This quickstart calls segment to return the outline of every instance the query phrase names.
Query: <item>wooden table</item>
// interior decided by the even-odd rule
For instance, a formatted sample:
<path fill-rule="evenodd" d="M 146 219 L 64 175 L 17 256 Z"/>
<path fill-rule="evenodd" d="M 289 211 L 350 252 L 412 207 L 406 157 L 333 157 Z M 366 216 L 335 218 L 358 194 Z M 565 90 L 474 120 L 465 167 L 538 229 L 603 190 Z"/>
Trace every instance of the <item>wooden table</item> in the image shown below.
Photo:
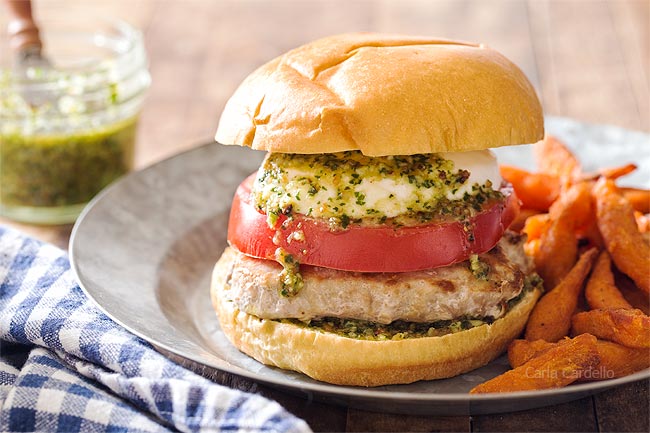
<path fill-rule="evenodd" d="M 584 121 L 610 124 L 650 132 L 650 2 L 646 0 L 575 1 L 409 0 L 397 1 L 327 0 L 297 1 L 133 0 L 40 0 L 36 0 L 37 18 L 92 11 L 120 16 L 144 30 L 153 82 L 142 117 L 136 161 L 139 168 L 212 139 L 222 107 L 239 82 L 258 65 L 291 48 L 324 35 L 355 30 L 396 32 L 440 36 L 488 43 L 518 64 L 537 88 L 547 114 L 567 116 Z M 450 417 L 440 416 L 409 416 L 367 412 L 306 401 L 228 374 L 222 374 L 214 379 L 233 387 L 258 392 L 281 402 L 288 410 L 305 419 L 317 431 L 649 431 L 649 393 L 647 381 L 634 383 L 574 402 L 533 410 L 498 415 Z M 65 248 L 71 227 L 37 227 L 10 223 L 27 232 Z"/>

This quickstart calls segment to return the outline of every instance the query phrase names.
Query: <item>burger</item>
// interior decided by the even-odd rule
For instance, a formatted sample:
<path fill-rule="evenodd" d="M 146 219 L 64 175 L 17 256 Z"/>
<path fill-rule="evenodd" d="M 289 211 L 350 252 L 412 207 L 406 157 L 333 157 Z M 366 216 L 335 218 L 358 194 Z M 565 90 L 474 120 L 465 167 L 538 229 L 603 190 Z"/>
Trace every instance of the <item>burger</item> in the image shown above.
<path fill-rule="evenodd" d="M 215 138 L 220 143 L 246 146 L 268 152 L 258 171 L 242 182 L 234 195 L 229 222 L 228 246 L 214 268 L 210 294 L 224 335 L 241 351 L 264 364 L 301 372 L 317 380 L 341 385 L 374 386 L 450 377 L 481 367 L 497 357 L 521 331 L 540 293 L 540 282 L 522 248 L 522 238 L 506 229 L 518 213 L 518 199 L 500 176 L 496 158 L 489 148 L 537 142 L 544 136 L 542 110 L 535 91 L 520 69 L 493 49 L 483 45 L 448 40 L 373 33 L 355 33 L 332 36 L 306 44 L 268 62 L 246 78 L 226 104 Z"/>

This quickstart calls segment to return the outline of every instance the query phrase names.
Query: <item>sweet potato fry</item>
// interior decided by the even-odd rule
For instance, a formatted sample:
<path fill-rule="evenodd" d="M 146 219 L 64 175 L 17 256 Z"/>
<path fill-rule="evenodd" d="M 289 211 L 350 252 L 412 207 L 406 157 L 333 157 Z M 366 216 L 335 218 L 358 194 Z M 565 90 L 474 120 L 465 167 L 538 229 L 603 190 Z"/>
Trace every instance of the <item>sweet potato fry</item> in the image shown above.
<path fill-rule="evenodd" d="M 625 299 L 616 286 L 613 273 L 611 269 L 611 261 L 607 251 L 602 251 L 599 256 L 594 265 L 593 270 L 587 282 L 585 289 L 585 297 L 591 309 L 621 308 L 634 309 Z"/>
<path fill-rule="evenodd" d="M 598 364 L 599 360 L 595 337 L 585 334 L 569 340 L 564 344 L 560 344 L 520 366 L 473 388 L 469 393 L 511 392 L 515 391 L 549 389 L 565 386 L 579 379 L 582 371 L 593 367 Z"/>
<path fill-rule="evenodd" d="M 641 234 L 638 230 L 633 210 L 630 204 L 618 191 L 613 181 L 602 178 L 596 183 L 593 191 L 596 201 L 598 227 L 603 237 L 605 245 L 618 269 L 630 277 L 646 294 L 650 294 L 650 245 L 644 241 Z"/>
<path fill-rule="evenodd" d="M 645 314 L 650 315 L 650 298 L 642 291 L 638 289 L 634 283 L 629 277 L 618 270 L 619 269 L 613 268 L 616 287 L 620 290 L 623 296 L 632 306 L 635 309 L 641 310 Z"/>
<path fill-rule="evenodd" d="M 539 254 L 540 240 L 541 235 L 547 230 L 551 222 L 549 214 L 545 213 L 531 216 L 526 219 L 522 233 L 526 234 L 527 238 L 524 248 L 525 253 L 530 257 L 535 257 Z"/>
<path fill-rule="evenodd" d="M 599 250 L 605 250 L 604 242 L 597 225 L 597 222 L 594 215 L 593 221 L 587 225 L 576 229 L 576 236 L 578 240 L 578 252 L 580 253 L 592 248 L 595 248 Z"/>
<path fill-rule="evenodd" d="M 650 348 L 650 317 L 646 315 L 640 310 L 620 309 L 600 309 L 579 313 L 573 316 L 572 321 L 572 332 L 575 334 L 589 333 L 599 338 L 619 343 L 625 346 L 635 348 Z"/>
<path fill-rule="evenodd" d="M 572 186 L 551 208 L 551 222 L 547 229 L 541 234 L 539 249 L 534 257 L 535 266 L 537 271 L 544 280 L 546 289 L 549 290 L 556 286 L 575 264 L 578 253 L 578 245 L 576 235 L 576 228 L 585 226 L 593 214 L 593 209 L 591 197 L 591 185 L 585 182 L 581 182 Z"/>
<path fill-rule="evenodd" d="M 636 164 L 630 163 L 623 166 L 606 168 L 598 170 L 599 174 L 603 177 L 614 180 L 631 173 L 638 168 Z"/>
<path fill-rule="evenodd" d="M 537 210 L 531 209 L 525 209 L 520 209 L 518 214 L 508 228 L 513 231 L 521 233 L 526 224 L 528 218 L 533 217 L 539 214 Z"/>
<path fill-rule="evenodd" d="M 589 381 L 602 380 L 622 377 L 650 367 L 650 350 L 646 349 L 631 348 L 612 342 L 598 339 L 597 344 L 597 348 L 600 360 L 598 365 L 582 372 L 581 376 L 581 380 Z"/>
<path fill-rule="evenodd" d="M 637 211 L 634 212 L 638 230 L 642 233 L 646 233 L 650 232 L 650 214 L 643 214 Z"/>
<path fill-rule="evenodd" d="M 595 202 L 591 193 L 595 182 L 590 181 L 580 183 L 579 191 L 584 194 L 581 198 L 581 203 L 575 224 L 575 232 L 581 246 L 594 247 L 600 249 L 604 249 L 604 242 L 600 233 L 597 222 Z M 589 199 L 585 196 L 589 194 Z"/>
<path fill-rule="evenodd" d="M 548 231 L 542 234 L 534 259 L 536 269 L 544 281 L 544 286 L 548 290 L 556 286 L 569 271 L 575 263 L 578 252 L 577 242 L 572 221 L 566 217 L 552 222 Z"/>
<path fill-rule="evenodd" d="M 634 188 L 620 188 L 620 190 L 623 195 L 630 203 L 634 210 L 644 214 L 650 213 L 650 190 Z"/>
<path fill-rule="evenodd" d="M 580 375 L 580 380 L 588 381 L 610 379 L 625 376 L 650 367 L 650 350 L 646 349 L 629 348 L 619 344 L 603 340 L 597 340 L 596 344 L 600 360 L 598 364 L 592 368 L 583 370 Z M 557 345 L 564 344 L 569 340 L 565 339 L 557 343 L 551 343 L 540 340 L 534 341 L 516 340 L 511 343 L 508 349 L 508 358 L 512 368 L 519 367 L 533 358 L 541 355 Z"/>
<path fill-rule="evenodd" d="M 510 343 L 507 351 L 509 364 L 513 368 L 519 367 L 527 362 L 531 359 L 544 353 L 558 344 L 566 340 L 561 340 L 557 343 L 548 342 L 544 340 L 529 341 L 524 339 L 517 339 Z"/>
<path fill-rule="evenodd" d="M 636 164 L 630 163 L 625 165 L 616 167 L 612 167 L 600 169 L 594 173 L 589 173 L 582 176 L 582 180 L 596 180 L 601 177 L 604 177 L 608 179 L 614 180 L 626 175 L 634 171 L 638 168 Z"/>
<path fill-rule="evenodd" d="M 545 139 L 535 144 L 534 150 L 539 171 L 561 179 L 561 184 L 571 183 L 580 179 L 582 175 L 581 164 L 565 144 L 552 136 L 546 136 Z"/>
<path fill-rule="evenodd" d="M 557 286 L 543 296 L 533 309 L 528 321 L 525 334 L 525 338 L 530 341 L 542 339 L 551 342 L 555 342 L 567 335 L 571 327 L 571 318 L 578 303 L 578 299 L 584 282 L 598 253 L 594 248 L 582 254 L 576 264 Z"/>
<path fill-rule="evenodd" d="M 569 212 L 575 220 L 574 226 L 577 228 L 586 226 L 593 217 L 595 209 L 593 201 L 592 192 L 595 182 L 591 181 L 582 181 L 574 184 L 563 192 L 558 199 L 553 204 L 549 210 L 549 214 L 552 220 L 558 219 L 564 213 Z"/>
<path fill-rule="evenodd" d="M 513 166 L 501 165 L 500 168 L 501 176 L 506 180 L 512 184 L 516 194 L 522 203 L 522 207 L 528 209 L 534 209 L 542 212 L 546 212 L 554 201 L 557 199 L 560 191 L 560 183 L 557 177 L 543 173 L 531 173 L 527 171 Z"/>
<path fill-rule="evenodd" d="M 546 231 L 551 222 L 549 213 L 544 213 L 528 217 L 526 220 L 524 227 L 522 231 L 526 234 L 529 241 L 532 240 L 541 238 L 542 233 Z"/>
<path fill-rule="evenodd" d="M 585 225 L 576 228 L 576 235 L 579 240 L 579 244 L 588 248 L 597 248 L 600 250 L 605 248 L 603 239 L 598 226 L 594 208 L 593 213 Z"/>

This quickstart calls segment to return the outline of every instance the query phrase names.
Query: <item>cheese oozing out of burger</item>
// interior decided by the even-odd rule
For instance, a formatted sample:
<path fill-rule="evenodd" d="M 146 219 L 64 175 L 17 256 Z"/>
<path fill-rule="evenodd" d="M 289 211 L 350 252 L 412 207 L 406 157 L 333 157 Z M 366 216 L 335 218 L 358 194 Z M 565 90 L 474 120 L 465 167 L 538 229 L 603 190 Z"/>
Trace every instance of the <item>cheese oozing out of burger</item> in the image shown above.
<path fill-rule="evenodd" d="M 351 33 L 324 38 L 294 49 L 260 67 L 246 78 L 225 106 L 215 138 L 220 143 L 247 146 L 269 152 L 259 170 L 241 183 L 233 200 L 228 231 L 229 245 L 214 268 L 211 295 L 223 332 L 238 349 L 265 364 L 302 372 L 313 378 L 335 384 L 373 386 L 449 377 L 480 367 L 495 358 L 520 333 L 540 292 L 540 282 L 522 248 L 522 238 L 506 230 L 518 211 L 518 202 L 511 188 L 500 177 L 496 158 L 489 148 L 536 142 L 543 137 L 543 114 L 535 91 L 522 72 L 502 55 L 483 45 L 429 38 L 369 33 Z"/>

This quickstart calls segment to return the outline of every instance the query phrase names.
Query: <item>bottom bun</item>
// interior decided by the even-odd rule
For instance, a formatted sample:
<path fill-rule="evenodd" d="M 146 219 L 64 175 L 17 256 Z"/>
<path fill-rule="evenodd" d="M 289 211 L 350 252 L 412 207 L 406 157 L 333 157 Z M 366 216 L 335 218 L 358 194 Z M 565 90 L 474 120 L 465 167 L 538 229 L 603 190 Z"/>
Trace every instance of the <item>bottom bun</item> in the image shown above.
<path fill-rule="evenodd" d="M 540 294 L 539 290 L 531 290 L 504 316 L 490 324 L 485 324 L 462 331 L 435 337 L 425 337 L 378 341 L 355 339 L 292 324 L 259 318 L 240 311 L 228 299 L 227 292 L 229 288 L 227 280 L 237 253 L 228 247 L 214 268 L 211 291 L 212 299 L 222 330 L 229 340 L 242 352 L 265 364 L 300 372 L 318 380 L 339 385 L 374 386 L 411 383 L 416 381 L 452 377 L 485 365 L 502 353 L 510 342 L 522 332 L 530 313 Z"/>

